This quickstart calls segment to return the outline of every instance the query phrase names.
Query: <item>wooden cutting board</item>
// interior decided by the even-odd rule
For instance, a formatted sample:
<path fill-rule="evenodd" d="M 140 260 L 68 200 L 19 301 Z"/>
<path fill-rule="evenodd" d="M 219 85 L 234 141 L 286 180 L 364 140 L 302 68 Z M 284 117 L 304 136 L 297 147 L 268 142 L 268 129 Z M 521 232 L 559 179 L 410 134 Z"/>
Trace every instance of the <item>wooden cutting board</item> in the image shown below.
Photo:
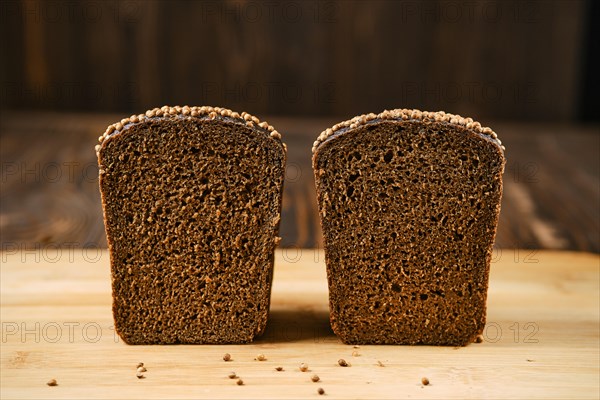
<path fill-rule="evenodd" d="M 120 341 L 112 328 L 109 263 L 106 251 L 65 249 L 1 253 L 1 398 L 104 398 L 272 398 L 595 398 L 600 398 L 599 307 L 600 257 L 594 254 L 522 250 L 504 250 L 495 254 L 491 276 L 488 307 L 488 320 L 483 343 L 470 345 L 464 348 L 415 346 L 350 346 L 341 344 L 329 328 L 326 277 L 322 252 L 296 249 L 278 250 L 273 290 L 271 314 L 266 334 L 252 345 L 190 346 L 129 346 Z M 143 361 L 148 369 L 144 379 L 136 379 L 136 364 Z M 246 383 L 240 387 L 226 376 L 233 370 Z M 351 364 L 347 369 L 336 365 L 341 357 Z M 51 388 L 45 383 L 54 377 L 59 385 Z M 308 363 L 309 372 L 300 372 L 298 365 Z M 233 361 L 223 362 L 223 353 L 230 353 Z M 265 354 L 267 361 L 255 361 L 257 354 Z M 430 386 L 421 385 L 421 377 L 429 378 Z M 311 381 L 313 373 L 322 379 L 317 384 Z M 316 392 L 320 386 L 326 391 L 323 397 Z"/>

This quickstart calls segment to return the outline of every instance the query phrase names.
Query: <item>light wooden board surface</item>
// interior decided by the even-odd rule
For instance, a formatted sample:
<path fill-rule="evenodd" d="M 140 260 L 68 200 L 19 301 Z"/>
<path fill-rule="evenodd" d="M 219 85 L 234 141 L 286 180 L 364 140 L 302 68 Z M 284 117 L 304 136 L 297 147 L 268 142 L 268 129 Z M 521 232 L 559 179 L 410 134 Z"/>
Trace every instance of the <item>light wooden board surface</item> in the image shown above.
<path fill-rule="evenodd" d="M 491 276 L 488 307 L 488 322 L 483 343 L 460 348 L 417 346 L 361 346 L 357 349 L 341 344 L 329 328 L 326 277 L 322 252 L 310 250 L 277 250 L 271 314 L 266 334 L 252 345 L 192 346 L 127 346 L 111 330 L 112 321 L 108 254 L 98 250 L 64 249 L 1 253 L 1 398 L 145 398 L 482 398 L 600 398 L 599 309 L 600 256 L 594 254 L 504 249 L 495 255 Z M 145 379 L 136 379 L 136 364 L 142 360 L 148 368 Z M 233 370 L 246 382 L 242 387 L 226 377 Z M 346 369 L 336 365 L 339 358 L 345 359 L 352 365 Z M 309 372 L 302 372 L 297 368 L 302 361 L 309 365 Z M 222 360 L 223 353 L 231 353 L 233 360 L 227 363 Z M 51 388 L 45 382 L 55 377 L 59 385 Z M 309 377 L 317 373 L 322 381 L 314 384 Z M 260 362 L 253 359 L 262 352 L 268 360 Z M 425 375 L 432 383 L 425 387 L 420 382 Z M 321 397 L 316 393 L 320 386 L 327 394 Z M 280 365 L 285 371 L 274 371 Z"/>

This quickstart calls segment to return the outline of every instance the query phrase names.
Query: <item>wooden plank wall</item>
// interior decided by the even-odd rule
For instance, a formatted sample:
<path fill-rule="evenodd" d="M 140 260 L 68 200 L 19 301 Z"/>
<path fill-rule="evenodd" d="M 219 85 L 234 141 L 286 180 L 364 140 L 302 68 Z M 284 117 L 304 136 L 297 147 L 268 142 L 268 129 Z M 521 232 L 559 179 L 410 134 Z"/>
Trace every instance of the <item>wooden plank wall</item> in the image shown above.
<path fill-rule="evenodd" d="M 2 107 L 92 111 L 137 112 L 162 104 L 200 104 L 220 105 L 261 115 L 333 115 L 343 118 L 366 112 L 378 112 L 385 108 L 408 107 L 437 110 L 442 109 L 479 118 L 570 120 L 576 118 L 581 86 L 581 63 L 587 1 L 274 1 L 69 1 L 7 0 L 0 4 L 2 42 L 0 75 Z"/>

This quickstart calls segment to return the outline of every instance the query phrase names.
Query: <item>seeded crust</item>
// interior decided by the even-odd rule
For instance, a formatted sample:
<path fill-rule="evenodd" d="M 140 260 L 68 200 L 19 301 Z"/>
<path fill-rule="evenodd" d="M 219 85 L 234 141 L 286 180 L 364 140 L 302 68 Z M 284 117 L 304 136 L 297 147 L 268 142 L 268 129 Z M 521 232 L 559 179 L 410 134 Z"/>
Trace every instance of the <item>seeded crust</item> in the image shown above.
<path fill-rule="evenodd" d="M 392 110 L 386 110 L 378 114 L 371 113 L 358 116 L 346 121 L 341 122 L 322 132 L 313 144 L 312 151 L 314 155 L 320 144 L 327 140 L 331 136 L 337 133 L 360 126 L 374 120 L 413 120 L 427 122 L 443 122 L 464 127 L 475 132 L 486 135 L 494 139 L 504 151 L 504 147 L 496 134 L 490 127 L 483 127 L 479 122 L 475 121 L 471 118 L 464 118 L 459 115 L 447 113 L 443 111 L 433 112 L 428 112 L 415 109 L 396 109 Z"/>
<path fill-rule="evenodd" d="M 281 241 L 278 237 L 286 153 L 280 134 L 269 125 L 246 113 L 239 114 L 226 109 L 210 107 L 162 107 L 125 119 L 108 127 L 96 149 L 100 171 L 100 187 L 111 265 L 115 329 L 127 344 L 224 343 L 249 343 L 264 331 L 268 316 L 275 246 Z"/>
<path fill-rule="evenodd" d="M 393 110 L 358 117 L 334 126 L 321 134 L 313 146 L 313 163 L 324 243 L 329 287 L 330 319 L 334 331 L 346 344 L 396 344 L 465 345 L 474 341 L 485 327 L 489 270 L 499 213 L 502 190 L 502 176 L 505 164 L 504 149 L 494 132 L 471 119 L 444 113 L 429 113 L 416 110 Z"/>

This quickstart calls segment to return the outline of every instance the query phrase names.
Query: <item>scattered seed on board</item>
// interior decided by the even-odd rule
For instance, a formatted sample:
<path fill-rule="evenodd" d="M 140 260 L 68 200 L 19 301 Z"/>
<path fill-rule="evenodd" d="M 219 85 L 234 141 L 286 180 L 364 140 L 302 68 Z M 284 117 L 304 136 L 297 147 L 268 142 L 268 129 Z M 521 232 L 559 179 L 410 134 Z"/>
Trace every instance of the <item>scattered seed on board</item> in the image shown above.
<path fill-rule="evenodd" d="M 143 366 L 137 368 L 137 372 L 140 373 L 147 372 L 147 369 Z"/>
<path fill-rule="evenodd" d="M 138 372 L 140 371 L 136 372 L 136 377 L 139 379 L 144 379 L 145 377 L 142 372 Z"/>
<path fill-rule="evenodd" d="M 242 379 L 241 378 L 237 380 L 236 383 L 236 384 L 242 386 L 240 385 L 244 385 L 244 383 Z"/>
<path fill-rule="evenodd" d="M 421 383 L 425 386 L 429 385 L 430 383 L 429 379 L 427 377 L 423 377 L 421 380 Z"/>
<path fill-rule="evenodd" d="M 57 386 L 58 384 L 56 380 L 57 379 L 52 379 L 46 383 L 49 386 Z"/>
<path fill-rule="evenodd" d="M 140 362 L 138 363 L 136 368 L 144 367 L 144 363 L 142 362 Z"/>
<path fill-rule="evenodd" d="M 385 366 L 382 362 L 378 360 L 377 362 L 380 367 L 385 367 Z"/>
<path fill-rule="evenodd" d="M 357 357 L 361 355 L 356 351 L 353 351 L 352 354 L 353 357 Z"/>
<path fill-rule="evenodd" d="M 305 372 L 308 370 L 308 365 L 305 363 L 301 363 L 299 367 L 300 371 Z"/>
<path fill-rule="evenodd" d="M 355 345 L 354 344 L 353 348 L 357 349 L 361 347 L 359 345 Z"/>
<path fill-rule="evenodd" d="M 259 354 L 256 358 L 256 360 L 261 361 L 265 361 L 266 359 L 265 355 L 263 354 Z"/>
<path fill-rule="evenodd" d="M 223 360 L 226 362 L 231 360 L 231 355 L 229 353 L 225 353 L 223 356 Z"/>
<path fill-rule="evenodd" d="M 343 367 L 348 367 L 348 363 L 343 359 L 339 359 L 338 362 L 339 365 Z"/>
<path fill-rule="evenodd" d="M 323 395 L 325 392 L 323 388 L 318 388 L 317 392 L 318 392 L 319 395 Z"/>
<path fill-rule="evenodd" d="M 237 375 L 236 373 L 232 371 L 232 373 L 231 371 L 228 376 L 230 379 L 234 379 L 238 376 Z"/>
<path fill-rule="evenodd" d="M 283 367 L 279 366 L 274 369 L 277 371 L 283 371 Z"/>
<path fill-rule="evenodd" d="M 315 374 L 315 376 L 314 374 L 311 378 L 311 379 L 313 382 L 317 382 L 320 381 L 320 377 L 319 376 Z"/>

